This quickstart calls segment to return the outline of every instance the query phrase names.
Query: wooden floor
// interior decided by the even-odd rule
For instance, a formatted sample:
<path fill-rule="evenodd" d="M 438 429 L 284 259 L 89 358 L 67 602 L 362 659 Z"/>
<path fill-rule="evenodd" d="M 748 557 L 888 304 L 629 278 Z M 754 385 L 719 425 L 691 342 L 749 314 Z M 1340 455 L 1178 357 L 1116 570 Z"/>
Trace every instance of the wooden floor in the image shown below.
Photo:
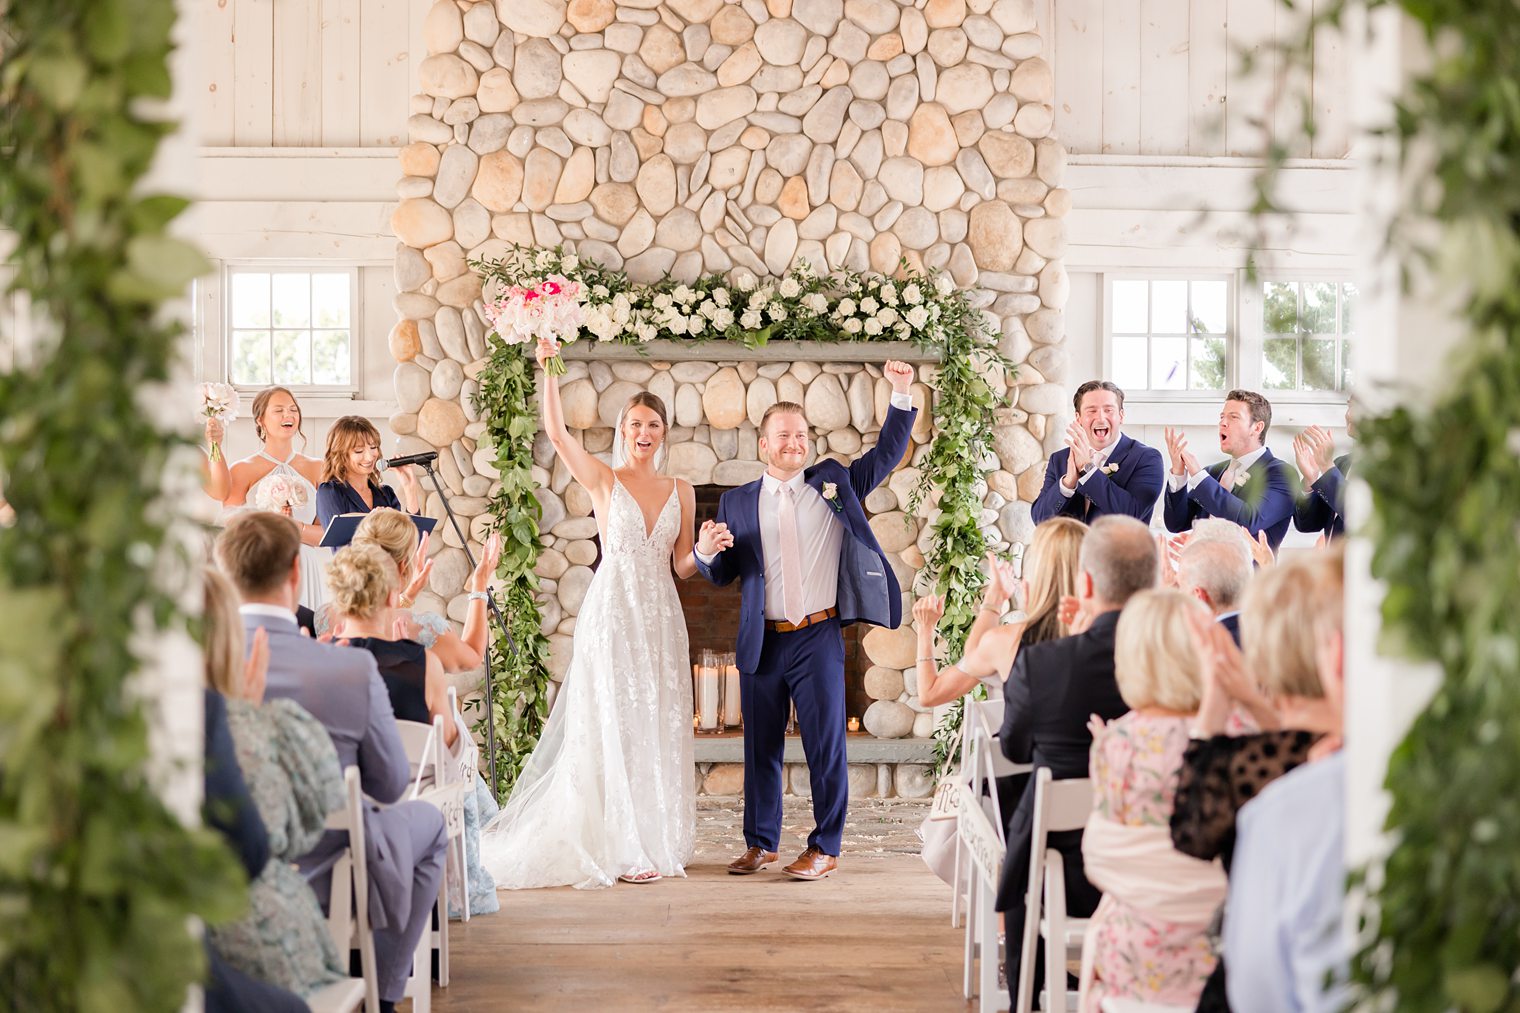
<path fill-rule="evenodd" d="M 850 857 L 848 839 L 840 870 L 822 882 L 805 883 L 782 877 L 774 866 L 752 877 L 726 875 L 727 850 L 702 845 L 687 878 L 594 891 L 564 889 L 500 893 L 502 911 L 452 928 L 452 984 L 432 993 L 438 1013 L 489 1011 L 629 1011 L 652 1010 L 741 1011 L 965 1010 L 959 987 L 962 933 L 949 927 L 950 890 L 914 856 L 888 853 Z M 787 842 L 784 863 L 801 847 Z"/>

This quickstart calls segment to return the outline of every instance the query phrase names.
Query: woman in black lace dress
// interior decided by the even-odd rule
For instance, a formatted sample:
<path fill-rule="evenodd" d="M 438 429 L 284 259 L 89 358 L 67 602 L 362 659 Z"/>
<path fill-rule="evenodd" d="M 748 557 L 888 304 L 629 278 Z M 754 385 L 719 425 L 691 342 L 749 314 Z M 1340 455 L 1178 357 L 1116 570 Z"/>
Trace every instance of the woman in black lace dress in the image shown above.
<path fill-rule="evenodd" d="M 1272 781 L 1305 762 L 1317 741 L 1338 728 L 1334 707 L 1327 700 L 1319 677 L 1314 634 L 1317 620 L 1332 608 L 1338 616 L 1342 582 L 1332 560 L 1322 554 L 1261 572 L 1248 593 L 1241 619 L 1244 656 L 1221 625 L 1209 621 L 1196 629 L 1205 670 L 1204 696 L 1183 761 L 1171 824 L 1172 839 L 1177 850 L 1205 861 L 1219 857 L 1228 873 L 1235 845 L 1236 813 Z M 1223 953 L 1196 1007 L 1200 1013 L 1229 1010 L 1225 989 L 1225 957 Z M 1242 713 L 1258 730 L 1233 735 L 1226 732 Z"/>

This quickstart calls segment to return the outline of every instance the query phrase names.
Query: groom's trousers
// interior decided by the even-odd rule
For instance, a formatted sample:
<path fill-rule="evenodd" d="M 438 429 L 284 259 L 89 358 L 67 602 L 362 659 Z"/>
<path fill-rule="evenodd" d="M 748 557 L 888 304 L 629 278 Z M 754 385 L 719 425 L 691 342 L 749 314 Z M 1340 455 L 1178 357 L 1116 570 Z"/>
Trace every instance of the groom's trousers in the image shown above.
<path fill-rule="evenodd" d="M 848 800 L 848 773 L 845 732 L 844 647 L 839 619 L 831 618 L 792 632 L 766 630 L 757 671 L 741 675 L 741 698 L 744 724 L 745 790 L 744 832 L 747 846 L 778 852 L 782 815 L 785 732 L 792 701 L 795 705 L 810 777 L 815 824 L 807 844 L 833 856 L 839 856 Z"/>

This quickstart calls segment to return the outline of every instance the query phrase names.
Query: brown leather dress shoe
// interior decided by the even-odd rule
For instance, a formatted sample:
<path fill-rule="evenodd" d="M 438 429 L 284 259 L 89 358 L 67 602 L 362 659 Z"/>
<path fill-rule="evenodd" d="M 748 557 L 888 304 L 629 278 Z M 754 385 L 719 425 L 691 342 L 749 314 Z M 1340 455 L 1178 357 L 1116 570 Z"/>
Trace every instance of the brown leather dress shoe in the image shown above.
<path fill-rule="evenodd" d="M 728 873 L 736 875 L 749 875 L 760 871 L 764 866 L 778 861 L 778 854 L 774 852 L 768 852 L 758 847 L 749 847 L 743 855 L 728 865 Z"/>
<path fill-rule="evenodd" d="M 837 869 L 837 858 L 823 853 L 815 847 L 809 847 L 792 863 L 781 870 L 790 877 L 803 880 L 819 880 Z"/>

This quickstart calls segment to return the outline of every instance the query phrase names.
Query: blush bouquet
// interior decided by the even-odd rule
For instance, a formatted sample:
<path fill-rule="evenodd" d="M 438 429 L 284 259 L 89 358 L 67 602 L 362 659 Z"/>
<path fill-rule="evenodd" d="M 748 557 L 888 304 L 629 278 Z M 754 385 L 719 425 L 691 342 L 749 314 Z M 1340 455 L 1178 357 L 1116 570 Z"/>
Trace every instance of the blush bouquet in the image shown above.
<path fill-rule="evenodd" d="M 514 285 L 502 291 L 498 297 L 486 303 L 486 311 L 494 333 L 507 344 L 536 345 L 539 339 L 548 339 L 561 345 L 574 340 L 586 319 L 582 284 L 555 273 L 534 285 Z M 545 363 L 546 372 L 556 376 L 565 374 L 564 361 L 556 354 Z"/>
<path fill-rule="evenodd" d="M 234 387 L 226 383 L 212 382 L 203 382 L 199 386 L 202 402 L 200 416 L 205 419 L 216 418 L 225 425 L 235 421 L 238 416 L 240 408 L 240 396 Z M 213 443 L 211 453 L 212 459 L 217 461 L 221 456 L 220 446 Z"/>

